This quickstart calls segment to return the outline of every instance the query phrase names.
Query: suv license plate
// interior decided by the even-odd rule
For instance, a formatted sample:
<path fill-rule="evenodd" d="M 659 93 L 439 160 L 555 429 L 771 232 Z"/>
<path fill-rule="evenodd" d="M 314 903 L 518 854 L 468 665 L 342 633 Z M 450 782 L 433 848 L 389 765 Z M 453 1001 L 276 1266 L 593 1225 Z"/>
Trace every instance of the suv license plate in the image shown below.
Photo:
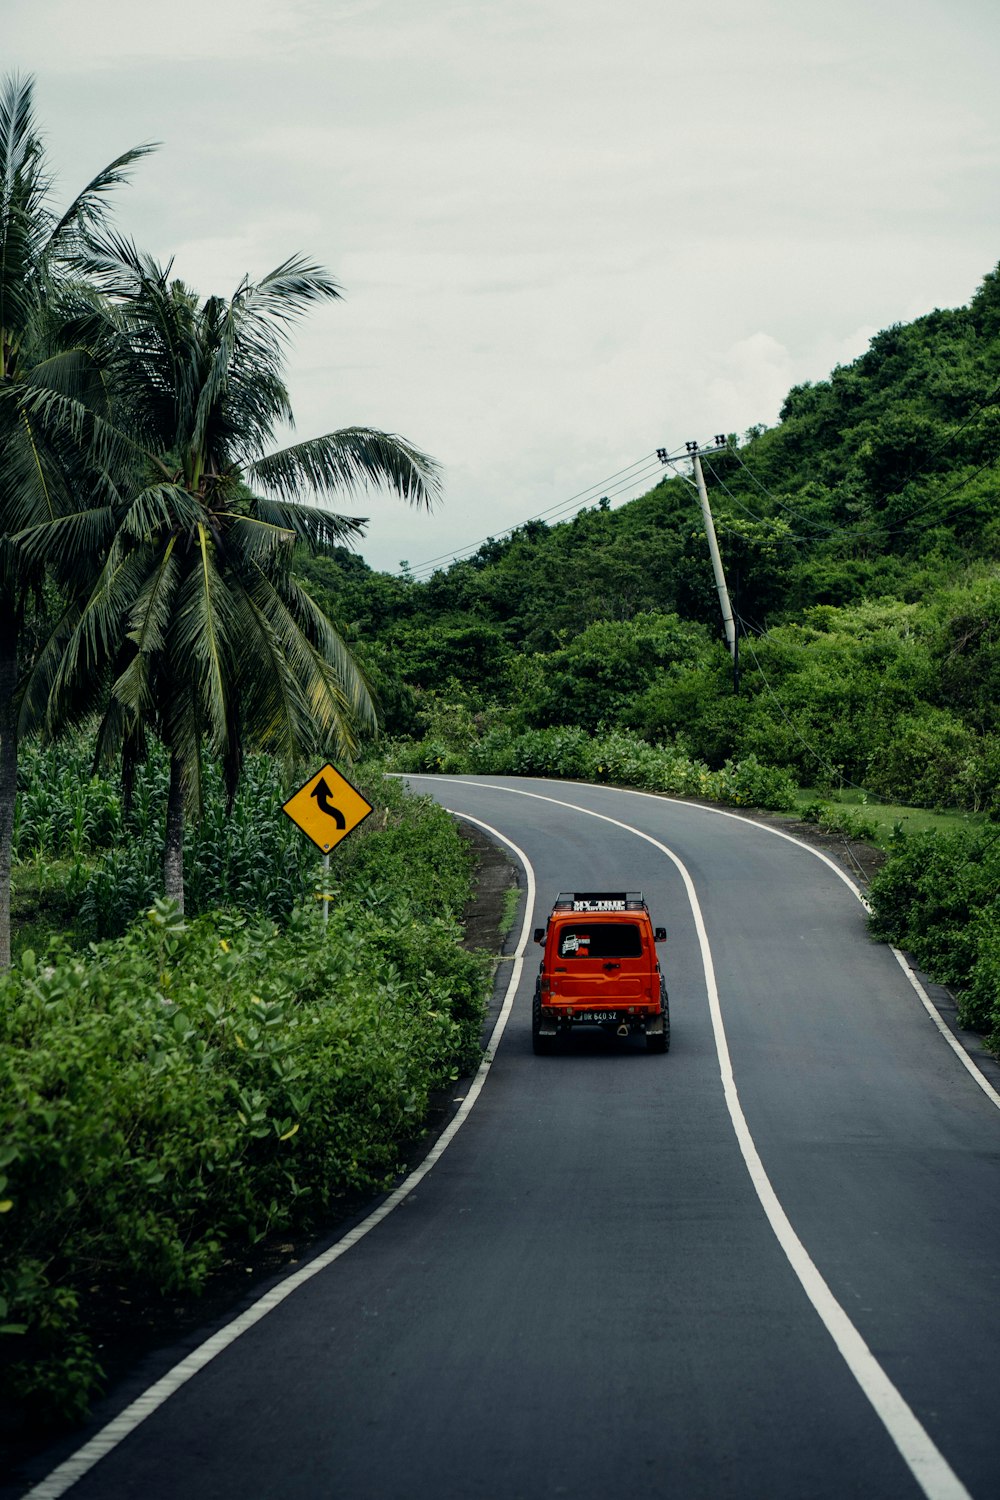
<path fill-rule="evenodd" d="M 571 1013 L 572 1022 L 597 1023 L 619 1021 L 629 1019 L 620 1012 L 608 1010 L 597 1010 Z"/>

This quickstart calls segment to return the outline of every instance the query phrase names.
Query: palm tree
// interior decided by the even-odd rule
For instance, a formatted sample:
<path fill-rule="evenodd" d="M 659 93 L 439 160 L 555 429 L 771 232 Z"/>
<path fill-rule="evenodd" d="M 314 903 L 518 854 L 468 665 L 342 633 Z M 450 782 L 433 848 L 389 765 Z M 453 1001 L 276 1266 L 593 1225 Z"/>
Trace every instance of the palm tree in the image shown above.
<path fill-rule="evenodd" d="M 261 748 L 290 761 L 316 747 L 350 755 L 358 732 L 374 723 L 373 704 L 358 667 L 333 626 L 293 576 L 290 561 L 297 542 L 316 550 L 357 537 L 365 523 L 310 501 L 371 483 L 389 487 L 414 504 L 430 505 L 439 485 L 436 463 L 399 437 L 367 428 L 350 428 L 270 452 L 276 428 L 294 420 L 281 368 L 290 327 L 307 307 L 340 294 L 328 273 L 298 257 L 288 260 L 255 284 L 244 279 L 231 298 L 198 299 L 189 288 L 125 239 L 105 236 L 80 263 L 108 300 L 102 327 L 95 313 L 95 355 L 113 390 L 113 424 L 82 417 L 76 404 L 53 392 L 37 395 L 30 410 L 48 428 L 89 432 L 89 450 L 105 486 L 101 502 L 26 531 L 20 539 L 27 555 L 74 553 L 82 546 L 101 552 L 104 566 L 87 598 L 70 606 L 29 684 L 26 701 L 36 709 L 45 701 L 50 723 L 85 706 L 103 682 L 108 693 L 98 736 L 98 757 L 121 754 L 126 783 L 144 758 L 150 733 L 164 744 L 171 760 L 164 867 L 164 891 L 183 907 L 183 829 L 185 814 L 200 807 L 203 747 L 219 759 L 232 797 L 246 748 Z"/>
<path fill-rule="evenodd" d="M 10 76 L 0 82 L 0 969 L 10 963 L 10 880 L 18 753 L 18 693 L 25 615 L 33 591 L 38 589 L 48 563 L 42 548 L 35 551 L 30 568 L 11 538 L 26 526 L 53 517 L 70 504 L 70 478 L 61 461 L 60 444 L 47 438 L 20 402 L 23 395 L 36 389 L 65 393 L 84 403 L 93 380 L 93 365 L 74 340 L 82 300 L 68 263 L 85 235 L 103 222 L 106 192 L 126 179 L 128 166 L 154 148 L 142 145 L 118 158 L 95 177 L 61 213 L 50 206 L 50 181 L 43 146 L 34 120 L 32 79 Z M 62 563 L 80 562 L 66 551 Z"/>

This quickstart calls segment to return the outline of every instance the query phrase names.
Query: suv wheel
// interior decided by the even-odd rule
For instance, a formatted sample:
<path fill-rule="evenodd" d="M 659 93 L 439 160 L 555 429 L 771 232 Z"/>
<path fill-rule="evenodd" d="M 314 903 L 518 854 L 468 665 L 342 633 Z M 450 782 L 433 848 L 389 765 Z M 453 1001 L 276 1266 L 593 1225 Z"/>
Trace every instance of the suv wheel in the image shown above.
<path fill-rule="evenodd" d="M 532 1042 L 533 1050 L 536 1055 L 550 1055 L 554 1049 L 554 1037 L 541 1034 L 541 1000 L 539 991 L 536 987 L 532 1008 Z"/>
<path fill-rule="evenodd" d="M 668 1053 L 670 1045 L 670 1022 L 668 998 L 664 990 L 662 997 L 663 1030 L 653 1033 L 647 1032 L 646 1038 L 647 1050 L 656 1053 Z"/>

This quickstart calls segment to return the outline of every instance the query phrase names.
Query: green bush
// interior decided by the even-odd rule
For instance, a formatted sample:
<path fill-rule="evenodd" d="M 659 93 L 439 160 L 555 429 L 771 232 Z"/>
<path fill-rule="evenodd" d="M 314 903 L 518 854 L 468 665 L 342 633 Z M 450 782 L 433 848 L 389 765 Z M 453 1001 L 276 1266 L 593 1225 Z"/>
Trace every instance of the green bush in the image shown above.
<path fill-rule="evenodd" d="M 970 1019 L 970 1024 L 976 1025 L 986 1033 L 987 1044 L 996 1055 L 1000 1057 L 1000 901 L 996 901 L 973 921 L 973 929 L 976 957 L 969 974 L 968 987 L 964 995 L 964 1012 Z"/>
<path fill-rule="evenodd" d="M 621 724 L 627 718 L 636 697 L 657 682 L 670 679 L 693 662 L 712 656 L 711 638 L 704 626 L 670 615 L 645 612 L 624 620 L 601 620 L 587 626 L 563 646 L 545 656 L 543 668 L 529 677 L 522 673 L 524 690 L 511 704 L 520 726 L 539 727 L 572 723 L 594 734 L 602 725 Z"/>
<path fill-rule="evenodd" d="M 919 712 L 901 716 L 883 741 L 874 748 L 868 762 L 866 782 L 873 792 L 914 806 L 933 807 L 965 806 L 976 807 L 982 804 L 985 777 L 981 768 L 982 740 L 949 711 L 923 705 Z"/>
<path fill-rule="evenodd" d="M 517 733 L 501 727 L 490 731 L 473 748 L 468 760 L 469 769 L 511 775 L 581 779 L 589 775 L 591 740 L 583 729 L 572 726 L 527 730 Z"/>
<path fill-rule="evenodd" d="M 848 839 L 876 843 L 879 837 L 878 823 L 862 809 L 845 807 L 834 804 L 814 804 L 802 812 L 804 820 L 817 822 L 825 831 L 840 834 Z"/>
<path fill-rule="evenodd" d="M 655 746 L 629 731 L 613 730 L 590 737 L 576 725 L 516 732 L 508 728 L 491 729 L 467 753 L 438 754 L 435 741 L 403 742 L 389 748 L 389 763 L 398 771 L 451 771 L 575 779 L 621 785 L 677 796 L 690 796 L 726 803 L 775 810 L 791 810 L 796 804 L 796 787 L 787 772 L 765 765 L 752 755 L 727 761 L 721 769 L 713 772 L 705 763 L 693 760 L 678 746 Z"/>
<path fill-rule="evenodd" d="M 472 855 L 446 813 L 429 799 L 411 797 L 378 772 L 356 774 L 377 808 L 335 855 L 328 880 L 333 904 L 325 928 L 313 893 L 314 855 L 304 862 L 308 904 L 294 908 L 284 924 L 230 910 L 183 920 L 162 901 L 121 937 L 74 949 L 68 936 L 55 940 L 42 958 L 28 951 L 0 981 L 0 1196 L 5 1246 L 0 1292 L 0 1384 L 9 1394 L 70 1416 L 82 1414 L 102 1375 L 88 1329 L 88 1299 L 108 1286 L 148 1299 L 174 1292 L 194 1294 L 233 1246 L 279 1230 L 320 1226 L 346 1195 L 381 1188 L 397 1169 L 400 1144 L 421 1131 L 430 1092 L 477 1064 L 489 962 L 463 949 L 457 917 L 469 895 Z M 239 879 L 240 857 L 261 846 L 239 818 L 215 833 L 235 854 L 232 868 L 220 856 L 200 874 L 203 892 L 227 880 L 230 895 L 258 889 Z M 270 790 L 279 821 L 305 843 L 280 812 L 280 791 Z M 118 909 L 126 908 L 121 881 L 112 893 Z M 141 868 L 134 850 L 121 868 Z"/>
<path fill-rule="evenodd" d="M 285 930 L 223 914 L 186 923 L 164 902 L 122 938 L 78 954 L 58 942 L 41 961 L 29 952 L 0 982 L 0 1126 L 3 1138 L 5 1268 L 0 1285 L 5 1323 L 16 1330 L 4 1340 L 7 1383 L 19 1396 L 43 1394 L 69 1414 L 80 1412 L 100 1373 L 89 1351 L 81 1308 L 87 1284 L 106 1278 L 148 1296 L 199 1291 L 229 1245 L 295 1226 L 316 1227 L 345 1194 L 381 1188 L 396 1170 L 400 1142 L 418 1133 L 431 1092 L 476 1062 L 485 979 L 484 962 L 460 947 L 460 930 L 447 908 L 428 922 L 394 894 L 388 899 L 338 902 L 325 929 L 317 911 L 296 912 Z"/>
<path fill-rule="evenodd" d="M 907 836 L 897 840 L 885 865 L 873 878 L 870 894 L 872 906 L 871 927 L 875 936 L 908 950 L 933 979 L 956 988 L 961 1024 L 988 1032 L 990 1046 L 1000 1051 L 1000 830 L 983 827 L 945 836 L 932 833 Z"/>

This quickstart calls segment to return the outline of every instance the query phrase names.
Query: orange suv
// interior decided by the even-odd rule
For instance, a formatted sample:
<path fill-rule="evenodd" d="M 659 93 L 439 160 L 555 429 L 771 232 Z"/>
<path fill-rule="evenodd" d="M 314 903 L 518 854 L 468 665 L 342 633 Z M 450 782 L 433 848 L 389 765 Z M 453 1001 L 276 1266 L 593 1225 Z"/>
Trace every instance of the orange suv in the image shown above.
<path fill-rule="evenodd" d="M 636 1034 L 644 1034 L 649 1051 L 668 1052 L 670 1039 L 668 995 L 654 944 L 666 940 L 666 929 L 653 926 L 642 892 L 561 892 L 555 902 L 545 928 L 535 928 L 534 940 L 545 947 L 535 990 L 532 1015 L 532 1047 L 537 1054 L 550 1052 L 559 1038 L 578 1025 L 599 1026 L 623 1038 Z"/>

